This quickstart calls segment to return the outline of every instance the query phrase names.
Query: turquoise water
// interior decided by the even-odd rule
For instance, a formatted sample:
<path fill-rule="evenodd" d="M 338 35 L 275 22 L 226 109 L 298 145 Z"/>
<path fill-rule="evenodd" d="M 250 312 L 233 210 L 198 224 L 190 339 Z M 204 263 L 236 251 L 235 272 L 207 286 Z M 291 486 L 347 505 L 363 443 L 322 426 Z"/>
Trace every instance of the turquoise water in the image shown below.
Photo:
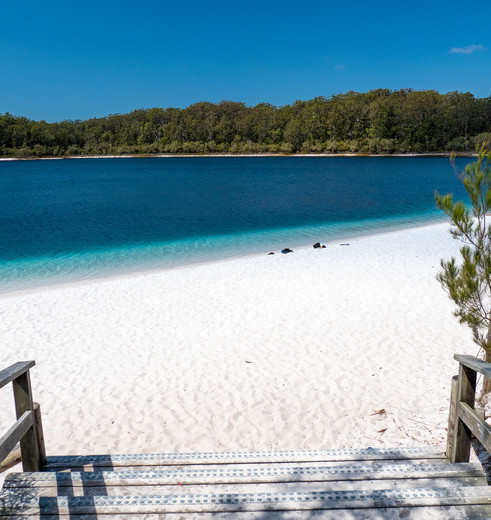
<path fill-rule="evenodd" d="M 292 248 L 320 241 L 343 240 L 353 236 L 440 221 L 445 217 L 435 209 L 433 194 L 435 189 L 463 197 L 462 189 L 447 158 L 344 158 L 247 157 L 243 158 L 167 158 L 0 162 L 0 189 L 3 210 L 0 219 L 0 292 L 55 283 L 158 268 L 164 268 L 251 253 L 264 253 L 286 247 Z M 469 161 L 461 158 L 457 166 L 462 167 Z"/>

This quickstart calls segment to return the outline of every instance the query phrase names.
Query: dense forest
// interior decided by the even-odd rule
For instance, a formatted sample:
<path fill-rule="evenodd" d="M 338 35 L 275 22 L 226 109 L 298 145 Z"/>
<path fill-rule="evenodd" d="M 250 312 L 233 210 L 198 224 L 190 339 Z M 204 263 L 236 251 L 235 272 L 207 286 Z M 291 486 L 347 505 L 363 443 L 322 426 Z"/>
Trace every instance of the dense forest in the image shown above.
<path fill-rule="evenodd" d="M 157 108 L 136 110 L 128 114 L 117 114 L 83 121 L 71 120 L 55 123 L 32 120 L 7 113 L 0 115 L 0 157 L 26 157 L 129 154 L 278 153 L 417 153 L 474 151 L 477 144 L 491 128 L 491 97 L 475 98 L 472 94 L 454 92 L 443 94 L 430 90 L 426 91 L 378 89 L 364 93 L 349 92 L 327 98 L 321 97 L 280 107 L 264 103 L 250 107 L 241 102 L 223 101 L 219 103 L 200 102 L 183 109 L 173 108 Z"/>

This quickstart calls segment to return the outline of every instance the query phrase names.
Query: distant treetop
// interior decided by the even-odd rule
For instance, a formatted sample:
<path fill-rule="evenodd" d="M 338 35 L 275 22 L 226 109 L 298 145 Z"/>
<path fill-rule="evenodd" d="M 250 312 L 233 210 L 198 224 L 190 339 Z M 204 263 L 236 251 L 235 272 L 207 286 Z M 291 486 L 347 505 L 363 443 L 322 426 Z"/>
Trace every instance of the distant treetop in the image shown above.
<path fill-rule="evenodd" d="M 252 153 L 385 153 L 470 152 L 491 128 L 491 98 L 476 98 L 470 93 L 453 92 L 442 94 L 432 90 L 423 91 L 378 89 L 364 93 L 350 92 L 334 95 L 330 98 L 320 97 L 279 107 L 264 103 L 251 107 L 240 102 L 224 101 L 218 103 L 200 102 L 182 109 L 174 108 L 139 109 L 127 114 L 115 114 L 83 121 L 71 120 L 55 123 L 31 120 L 6 113 L 0 116 L 0 157 L 150 154 L 166 153 L 175 154 Z"/>

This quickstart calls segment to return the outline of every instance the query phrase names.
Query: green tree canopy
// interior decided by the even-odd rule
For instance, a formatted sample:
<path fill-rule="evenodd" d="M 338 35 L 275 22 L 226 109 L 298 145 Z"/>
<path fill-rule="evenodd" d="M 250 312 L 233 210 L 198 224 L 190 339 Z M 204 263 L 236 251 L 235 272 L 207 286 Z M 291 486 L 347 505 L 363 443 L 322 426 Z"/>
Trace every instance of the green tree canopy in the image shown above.
<path fill-rule="evenodd" d="M 176 153 L 208 153 L 212 152 L 247 153 L 258 152 L 281 153 L 334 153 L 338 152 L 383 153 L 473 151 L 477 142 L 491 127 L 491 98 L 474 98 L 473 94 L 456 92 L 441 94 L 432 90 L 425 91 L 377 89 L 365 93 L 351 92 L 301 101 L 280 107 L 265 103 L 249 106 L 241 102 L 225 101 L 218 103 L 200 102 L 183 109 L 175 108 L 138 109 L 126 114 L 113 114 L 105 117 L 54 123 L 38 122 L 6 113 L 0 116 L 0 156 L 28 156 Z"/>
<path fill-rule="evenodd" d="M 459 263 L 455 258 L 441 262 L 442 269 L 437 278 L 456 306 L 455 315 L 472 329 L 474 340 L 483 349 L 487 362 L 491 361 L 491 162 L 491 152 L 485 143 L 479 151 L 477 160 L 467 165 L 464 171 L 459 176 L 469 197 L 471 206 L 469 207 L 461 201 L 454 201 L 452 194 L 442 195 L 435 193 L 436 204 L 450 219 L 452 236 L 465 244 L 460 251 L 461 255 Z"/>

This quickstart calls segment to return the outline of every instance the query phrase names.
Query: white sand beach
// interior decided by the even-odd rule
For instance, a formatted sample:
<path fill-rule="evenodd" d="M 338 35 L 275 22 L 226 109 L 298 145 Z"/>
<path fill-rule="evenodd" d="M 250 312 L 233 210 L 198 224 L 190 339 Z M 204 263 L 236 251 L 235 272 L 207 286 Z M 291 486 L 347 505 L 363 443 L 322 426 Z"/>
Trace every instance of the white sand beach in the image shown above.
<path fill-rule="evenodd" d="M 477 354 L 468 329 L 460 325 L 452 313 L 453 305 L 435 278 L 441 259 L 457 254 L 460 244 L 449 236 L 447 223 L 328 243 L 326 249 L 299 248 L 292 254 L 259 255 L 142 274 L 0 295 L 0 328 L 2 368 L 19 360 L 36 359 L 31 375 L 35 400 L 41 402 L 47 455 L 227 450 L 302 449 L 428 445 L 444 448 L 451 377 L 458 370 L 453 353 Z M 12 392 L 0 391 L 0 425 L 4 431 L 14 420 Z"/>
<path fill-rule="evenodd" d="M 429 153 L 401 153 L 397 154 L 391 153 L 379 153 L 375 154 L 371 153 L 294 153 L 290 154 L 274 153 L 235 153 L 189 154 L 183 153 L 173 154 L 169 153 L 161 154 L 162 153 L 142 154 L 108 155 L 85 155 L 34 157 L 0 157 L 0 161 L 52 160 L 81 159 L 103 159 L 136 158 L 201 158 L 206 157 L 210 158 L 219 157 L 223 158 L 246 157 L 291 157 L 295 158 L 308 157 L 390 157 L 449 157 L 452 155 L 447 152 L 433 152 Z M 454 155 L 465 157 L 476 157 L 477 153 L 462 152 Z"/>

